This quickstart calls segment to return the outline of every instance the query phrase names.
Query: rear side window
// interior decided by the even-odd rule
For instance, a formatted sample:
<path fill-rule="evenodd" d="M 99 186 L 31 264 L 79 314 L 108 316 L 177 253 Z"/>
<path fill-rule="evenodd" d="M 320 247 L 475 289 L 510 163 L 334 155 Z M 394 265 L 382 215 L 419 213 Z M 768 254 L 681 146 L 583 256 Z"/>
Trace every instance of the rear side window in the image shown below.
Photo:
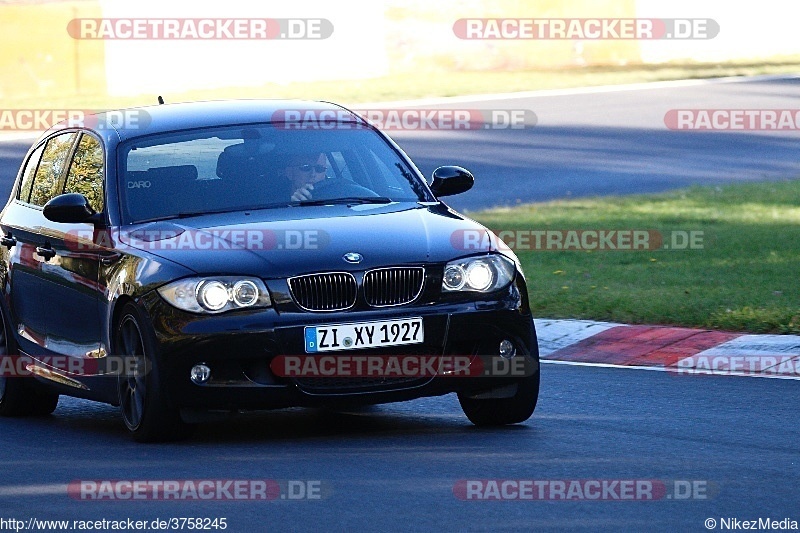
<path fill-rule="evenodd" d="M 18 198 L 24 202 L 28 202 L 37 167 L 38 167 L 44 147 L 44 144 L 36 149 L 28 160 L 27 164 L 24 170 Z"/>
<path fill-rule="evenodd" d="M 103 197 L 103 151 L 100 141 L 88 134 L 84 134 L 81 138 L 74 155 L 65 186 L 65 193 L 79 193 L 84 195 L 93 209 L 97 212 L 101 212 L 104 206 Z"/>
<path fill-rule="evenodd" d="M 32 205 L 42 206 L 53 197 L 59 193 L 58 187 L 61 181 L 71 150 L 76 133 L 65 133 L 52 138 L 46 143 L 34 180 L 29 201 Z"/>

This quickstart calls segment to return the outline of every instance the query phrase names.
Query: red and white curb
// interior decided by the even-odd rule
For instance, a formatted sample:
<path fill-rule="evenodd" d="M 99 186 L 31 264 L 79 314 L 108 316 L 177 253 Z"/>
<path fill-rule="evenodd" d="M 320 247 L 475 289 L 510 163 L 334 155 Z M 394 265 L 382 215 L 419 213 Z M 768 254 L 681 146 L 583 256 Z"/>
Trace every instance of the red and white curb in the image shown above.
<path fill-rule="evenodd" d="M 668 371 L 677 374 L 697 374 L 769 377 L 800 380 L 800 335 L 754 335 L 708 330 L 659 326 L 642 326 L 579 320 L 557 320 L 535 319 L 541 360 L 545 362 L 577 365 L 618 367 Z"/>

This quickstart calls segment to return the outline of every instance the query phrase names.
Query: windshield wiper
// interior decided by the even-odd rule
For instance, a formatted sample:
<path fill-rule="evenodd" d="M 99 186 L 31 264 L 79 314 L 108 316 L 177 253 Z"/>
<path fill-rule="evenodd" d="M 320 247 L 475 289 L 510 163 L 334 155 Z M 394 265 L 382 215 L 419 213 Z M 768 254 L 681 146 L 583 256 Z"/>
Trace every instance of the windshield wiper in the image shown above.
<path fill-rule="evenodd" d="M 281 207 L 286 207 L 290 205 L 289 203 L 272 203 L 270 204 L 265 204 L 250 206 L 226 208 L 214 209 L 201 212 L 181 212 L 173 216 L 173 218 L 186 218 L 197 217 L 211 214 L 215 214 L 237 212 L 252 211 L 264 209 L 269 209 Z"/>
<path fill-rule="evenodd" d="M 374 197 L 345 197 L 329 199 L 308 200 L 296 202 L 291 205 L 300 206 L 315 206 L 341 204 L 350 204 L 354 205 L 359 204 L 382 204 L 391 203 L 394 201 L 387 197 L 379 196 Z"/>

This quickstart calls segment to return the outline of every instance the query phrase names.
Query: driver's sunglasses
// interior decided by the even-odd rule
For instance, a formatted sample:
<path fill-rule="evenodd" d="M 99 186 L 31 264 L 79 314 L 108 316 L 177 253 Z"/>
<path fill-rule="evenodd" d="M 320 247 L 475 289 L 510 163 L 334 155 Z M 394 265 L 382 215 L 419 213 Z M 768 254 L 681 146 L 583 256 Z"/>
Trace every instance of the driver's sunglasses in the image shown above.
<path fill-rule="evenodd" d="M 311 172 L 312 170 L 317 173 L 323 173 L 327 172 L 327 165 L 316 165 L 304 164 L 297 167 L 300 171 L 305 172 Z"/>

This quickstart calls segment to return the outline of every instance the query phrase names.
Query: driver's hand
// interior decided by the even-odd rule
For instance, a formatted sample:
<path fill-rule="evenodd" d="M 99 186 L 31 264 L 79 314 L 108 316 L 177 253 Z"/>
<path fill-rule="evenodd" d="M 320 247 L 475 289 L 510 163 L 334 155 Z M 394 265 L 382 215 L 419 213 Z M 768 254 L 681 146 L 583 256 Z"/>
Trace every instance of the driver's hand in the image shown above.
<path fill-rule="evenodd" d="M 311 200 L 312 198 L 311 192 L 314 188 L 313 184 L 310 183 L 305 185 L 293 193 L 290 200 L 295 201 L 302 201 Z"/>

